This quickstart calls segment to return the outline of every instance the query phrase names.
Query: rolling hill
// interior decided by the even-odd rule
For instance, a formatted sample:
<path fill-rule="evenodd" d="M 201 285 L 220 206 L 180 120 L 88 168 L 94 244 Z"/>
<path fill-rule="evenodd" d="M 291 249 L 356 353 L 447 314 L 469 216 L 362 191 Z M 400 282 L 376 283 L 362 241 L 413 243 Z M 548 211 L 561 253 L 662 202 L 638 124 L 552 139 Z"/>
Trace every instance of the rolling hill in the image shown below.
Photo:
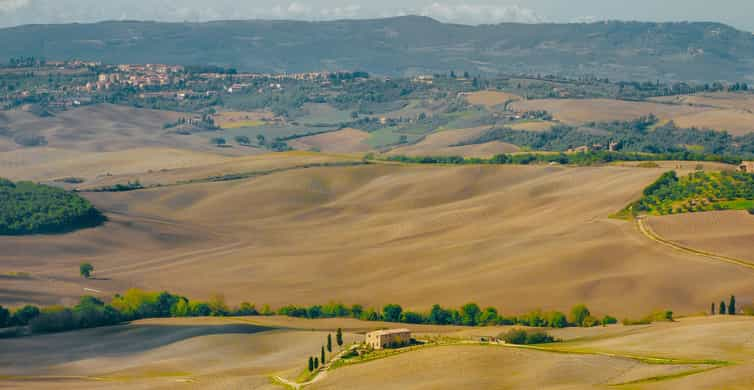
<path fill-rule="evenodd" d="M 488 74 L 512 72 L 576 75 L 591 74 L 612 79 L 665 80 L 741 80 L 752 77 L 754 70 L 754 37 L 749 33 L 716 23 L 670 23 L 606 22 L 586 24 L 507 24 L 471 26 L 442 23 L 426 17 L 408 16 L 383 19 L 316 22 L 251 20 L 201 23 L 166 23 L 134 21 L 55 25 L 28 25 L 0 30 L 0 59 L 30 55 L 56 59 L 77 58 L 115 63 L 143 63 L 212 64 L 234 67 L 244 71 L 283 72 L 322 70 L 365 70 L 373 73 L 391 75 L 443 72 L 453 68 Z"/>
<path fill-rule="evenodd" d="M 731 265 L 720 264 L 665 248 L 641 236 L 631 224 L 606 218 L 632 200 L 660 174 L 657 170 L 613 167 L 581 168 L 510 166 L 406 166 L 391 164 L 373 164 L 364 166 L 294 169 L 246 180 L 171 186 L 131 192 L 85 194 L 111 220 L 102 227 L 61 236 L 1 237 L 0 273 L 26 272 L 30 277 L 3 280 L 0 302 L 11 305 L 26 303 L 49 304 L 75 302 L 86 287 L 111 294 L 133 287 L 172 291 L 198 300 L 221 292 L 233 303 L 248 300 L 277 307 L 288 304 L 319 304 L 334 300 L 377 307 L 394 301 L 412 309 L 425 310 L 435 303 L 456 307 L 470 301 L 498 307 L 505 313 L 521 313 L 535 308 L 564 310 L 576 303 L 586 302 L 597 311 L 636 317 L 657 308 L 668 307 L 685 314 L 707 309 L 711 297 L 752 294 L 750 275 Z M 97 268 L 98 280 L 82 280 L 75 271 L 81 261 L 89 261 Z"/>

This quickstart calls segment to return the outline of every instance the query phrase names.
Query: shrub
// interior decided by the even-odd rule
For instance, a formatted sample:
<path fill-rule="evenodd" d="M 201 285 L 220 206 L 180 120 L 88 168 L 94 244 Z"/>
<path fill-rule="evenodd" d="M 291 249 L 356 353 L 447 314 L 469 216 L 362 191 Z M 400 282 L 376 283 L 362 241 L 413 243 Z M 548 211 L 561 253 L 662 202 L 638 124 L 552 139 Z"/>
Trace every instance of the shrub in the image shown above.
<path fill-rule="evenodd" d="M 581 326 L 586 327 L 593 327 L 598 325 L 602 322 L 597 318 L 595 317 L 590 315 L 585 318 L 584 319 L 581 325 Z"/>
<path fill-rule="evenodd" d="M 395 304 L 389 304 L 383 307 L 383 320 L 389 322 L 399 322 L 401 318 L 402 310 L 402 306 Z"/>
<path fill-rule="evenodd" d="M 478 323 L 481 312 L 479 306 L 475 303 L 468 303 L 461 307 L 460 313 L 461 317 L 462 324 L 468 326 L 474 326 Z"/>
<path fill-rule="evenodd" d="M 43 308 L 38 317 L 31 321 L 30 325 L 33 333 L 44 333 L 65 331 L 75 329 L 76 325 L 76 321 L 74 319 L 73 310 L 59 306 Z"/>
<path fill-rule="evenodd" d="M 250 145 L 251 141 L 248 136 L 237 136 L 234 138 L 237 143 L 241 145 Z"/>
<path fill-rule="evenodd" d="M 239 316 L 252 316 L 260 314 L 257 310 L 254 305 L 247 302 L 242 302 L 238 309 L 236 310 L 235 314 Z"/>
<path fill-rule="evenodd" d="M 747 211 L 752 215 L 754 215 L 754 208 L 751 208 Z"/>
<path fill-rule="evenodd" d="M 48 143 L 44 136 L 36 135 L 19 135 L 14 138 L 14 142 L 21 146 L 28 147 L 46 146 Z"/>
<path fill-rule="evenodd" d="M 413 324 L 421 324 L 425 322 L 425 320 L 424 316 L 420 313 L 412 312 L 409 311 L 402 313 L 401 322 Z"/>
<path fill-rule="evenodd" d="M 81 263 L 80 266 L 80 275 L 86 279 L 90 278 L 91 274 L 94 270 L 94 267 L 89 263 Z"/>
<path fill-rule="evenodd" d="M 39 308 L 35 306 L 28 305 L 23 307 L 16 310 L 11 318 L 10 323 L 11 326 L 25 326 L 29 324 L 33 319 L 39 316 L 40 312 Z M 2 320 L 0 317 L 0 323 Z"/>
<path fill-rule="evenodd" d="M 347 359 L 355 357 L 358 357 L 359 355 L 358 351 L 354 349 L 350 349 L 342 355 L 342 358 Z"/>
<path fill-rule="evenodd" d="M 10 314 L 9 310 L 5 308 L 0 305 L 0 328 L 7 327 L 9 324 L 10 318 Z"/>
<path fill-rule="evenodd" d="M 581 304 L 575 306 L 571 309 L 571 313 L 570 322 L 577 326 L 584 326 L 584 323 L 587 318 L 590 317 L 590 311 L 585 305 Z"/>
<path fill-rule="evenodd" d="M 656 311 L 640 319 L 636 320 L 632 320 L 627 318 L 622 321 L 623 325 L 645 325 L 660 321 L 673 321 L 673 312 L 670 310 L 659 310 L 661 311 Z"/>
<path fill-rule="evenodd" d="M 614 324 L 615 324 L 618 322 L 616 318 L 608 315 L 606 315 L 602 320 L 601 322 L 603 326 Z"/>
<path fill-rule="evenodd" d="M 546 333 L 541 331 L 535 331 L 537 332 L 528 333 L 526 339 L 526 344 L 540 344 L 551 343 L 555 341 L 553 337 Z"/>
<path fill-rule="evenodd" d="M 527 330 L 521 329 L 512 329 L 505 333 L 498 336 L 507 343 L 517 345 L 540 344 L 556 342 L 554 338 L 545 332 L 539 331 L 529 333 Z"/>

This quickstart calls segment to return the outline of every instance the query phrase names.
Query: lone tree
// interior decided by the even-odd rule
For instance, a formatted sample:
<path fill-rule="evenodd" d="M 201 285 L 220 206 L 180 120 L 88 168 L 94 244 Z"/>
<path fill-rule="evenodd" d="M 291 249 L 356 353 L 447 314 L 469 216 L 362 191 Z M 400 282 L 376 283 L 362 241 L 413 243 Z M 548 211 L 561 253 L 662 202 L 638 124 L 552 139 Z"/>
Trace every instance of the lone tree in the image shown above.
<path fill-rule="evenodd" d="M 331 334 L 328 334 L 327 341 L 327 348 L 328 352 L 332 352 L 332 339 Z"/>
<path fill-rule="evenodd" d="M 310 356 L 308 362 L 308 368 L 309 372 L 312 372 L 314 369 L 314 358 Z"/>
<path fill-rule="evenodd" d="M 719 314 L 723 315 L 727 313 L 725 303 L 724 301 L 721 301 L 719 307 Z"/>
<path fill-rule="evenodd" d="M 324 346 L 322 346 L 321 351 L 321 359 L 320 359 L 323 365 L 326 361 L 325 356 L 325 350 Z"/>
<path fill-rule="evenodd" d="M 717 314 L 716 309 L 716 308 L 714 301 L 711 305 L 711 315 L 713 315 Z"/>
<path fill-rule="evenodd" d="M 80 266 L 80 275 L 86 279 L 90 278 L 91 274 L 94 270 L 94 267 L 89 263 L 81 263 Z"/>
<path fill-rule="evenodd" d="M 342 330 L 341 328 L 338 328 L 336 334 L 336 341 L 339 347 L 342 347 L 343 343 L 343 339 Z"/>
<path fill-rule="evenodd" d="M 731 295 L 728 307 L 728 314 L 731 315 L 735 315 L 736 313 L 736 303 L 735 296 L 733 295 Z"/>

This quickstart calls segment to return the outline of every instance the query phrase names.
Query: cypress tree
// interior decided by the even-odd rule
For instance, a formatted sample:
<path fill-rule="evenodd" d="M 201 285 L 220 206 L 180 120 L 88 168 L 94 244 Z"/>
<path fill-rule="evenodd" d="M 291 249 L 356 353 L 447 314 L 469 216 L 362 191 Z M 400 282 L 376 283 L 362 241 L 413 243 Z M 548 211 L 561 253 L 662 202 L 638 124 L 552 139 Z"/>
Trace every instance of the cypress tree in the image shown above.
<path fill-rule="evenodd" d="M 324 345 L 321 349 L 321 361 L 323 365 L 326 361 L 325 356 L 325 352 Z"/>
<path fill-rule="evenodd" d="M 719 310 L 719 314 L 724 315 L 727 313 L 725 303 L 726 302 L 722 301 L 720 303 Z"/>
<path fill-rule="evenodd" d="M 310 356 L 308 362 L 308 368 L 309 372 L 312 372 L 314 369 L 314 358 Z"/>
<path fill-rule="evenodd" d="M 714 301 L 711 305 L 711 315 L 713 315 L 717 314 L 716 311 L 716 307 Z"/>
<path fill-rule="evenodd" d="M 328 352 L 332 352 L 332 339 L 331 334 L 328 334 L 327 339 L 327 348 Z"/>
<path fill-rule="evenodd" d="M 343 343 L 343 337 L 341 328 L 338 328 L 337 330 L 336 337 L 336 341 L 339 347 L 342 347 Z"/>
<path fill-rule="evenodd" d="M 730 302 L 728 306 L 728 314 L 731 315 L 735 315 L 736 313 L 736 305 L 735 296 L 733 295 L 731 295 L 730 300 Z"/>
<path fill-rule="evenodd" d="M 319 361 L 317 357 L 315 357 L 314 360 L 314 368 L 317 369 L 319 368 Z"/>

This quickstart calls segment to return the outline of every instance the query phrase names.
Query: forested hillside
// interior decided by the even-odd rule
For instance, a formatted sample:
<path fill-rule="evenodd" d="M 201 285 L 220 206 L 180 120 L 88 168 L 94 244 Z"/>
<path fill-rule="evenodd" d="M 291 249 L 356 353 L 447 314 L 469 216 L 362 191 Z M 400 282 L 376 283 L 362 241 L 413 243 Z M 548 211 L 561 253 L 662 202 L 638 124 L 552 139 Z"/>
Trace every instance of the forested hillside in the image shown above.
<path fill-rule="evenodd" d="M 87 200 L 77 195 L 58 188 L 26 182 L 20 182 L 16 183 L 0 178 L 0 235 L 12 235 L 65 232 L 78 228 L 94 226 L 102 222 L 104 218 Z"/>
<path fill-rule="evenodd" d="M 246 71 L 295 72 L 318 70 L 360 70 L 389 75 L 446 72 L 450 69 L 463 69 L 479 75 L 512 72 L 573 75 L 588 74 L 622 80 L 743 80 L 754 74 L 754 38 L 751 33 L 714 23 L 657 23 L 617 22 L 582 24 L 508 24 L 473 26 L 446 24 L 424 17 L 408 16 L 374 20 L 352 20 L 325 22 L 263 21 L 230 21 L 203 23 L 108 22 L 94 24 L 32 25 L 0 30 L 0 60 L 21 56 L 33 56 L 60 59 L 76 58 L 114 63 L 142 63 L 211 64 L 234 67 Z"/>

